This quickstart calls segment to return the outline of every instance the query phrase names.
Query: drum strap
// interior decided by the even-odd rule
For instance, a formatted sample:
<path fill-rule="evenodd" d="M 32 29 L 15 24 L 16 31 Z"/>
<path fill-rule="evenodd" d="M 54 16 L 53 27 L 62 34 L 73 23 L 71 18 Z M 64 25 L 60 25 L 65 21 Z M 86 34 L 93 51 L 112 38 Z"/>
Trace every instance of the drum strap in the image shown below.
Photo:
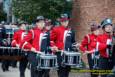
<path fill-rule="evenodd" d="M 39 49 L 41 49 L 41 45 L 42 41 L 43 33 L 40 33 L 39 42 Z"/>
<path fill-rule="evenodd" d="M 111 42 L 112 44 L 112 40 L 111 39 L 107 39 L 106 45 L 107 44 L 108 45 L 112 45 Z M 106 53 L 109 57 L 110 55 L 111 49 L 107 48 L 106 51 Z"/>
<path fill-rule="evenodd" d="M 32 34 L 32 39 L 34 39 L 34 32 L 35 31 L 31 30 Z"/>
<path fill-rule="evenodd" d="M 66 37 L 68 32 L 66 29 L 64 32 L 63 40 L 64 46 L 64 50 L 65 48 Z"/>
<path fill-rule="evenodd" d="M 86 35 L 88 39 L 88 45 L 90 42 L 90 37 L 88 34 Z"/>

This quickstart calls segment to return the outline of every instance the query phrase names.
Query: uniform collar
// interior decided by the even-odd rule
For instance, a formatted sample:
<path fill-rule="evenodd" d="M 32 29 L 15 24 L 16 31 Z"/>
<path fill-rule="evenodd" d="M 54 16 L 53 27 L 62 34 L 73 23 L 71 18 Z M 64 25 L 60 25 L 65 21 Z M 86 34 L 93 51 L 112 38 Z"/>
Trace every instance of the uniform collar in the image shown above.
<path fill-rule="evenodd" d="M 51 30 L 49 30 L 45 29 L 42 31 L 47 32 Z"/>
<path fill-rule="evenodd" d="M 104 35 L 109 36 L 109 34 L 105 32 Z"/>
<path fill-rule="evenodd" d="M 34 29 L 42 31 L 41 30 L 41 29 L 37 27 L 36 27 Z"/>
<path fill-rule="evenodd" d="M 44 29 L 41 29 L 37 27 L 34 28 L 34 29 L 39 31 L 44 32 Z"/>
<path fill-rule="evenodd" d="M 67 29 L 66 30 L 70 28 L 66 27 L 62 26 L 64 25 L 59 26 L 63 29 Z"/>
<path fill-rule="evenodd" d="M 62 25 L 59 27 L 64 28 L 66 28 Z"/>
<path fill-rule="evenodd" d="M 25 30 L 20 29 L 20 31 L 25 32 Z"/>
<path fill-rule="evenodd" d="M 92 34 L 92 35 L 96 37 L 98 36 L 93 33 Z"/>
<path fill-rule="evenodd" d="M 107 33 L 104 33 L 103 35 L 108 37 L 111 38 L 112 36 Z"/>

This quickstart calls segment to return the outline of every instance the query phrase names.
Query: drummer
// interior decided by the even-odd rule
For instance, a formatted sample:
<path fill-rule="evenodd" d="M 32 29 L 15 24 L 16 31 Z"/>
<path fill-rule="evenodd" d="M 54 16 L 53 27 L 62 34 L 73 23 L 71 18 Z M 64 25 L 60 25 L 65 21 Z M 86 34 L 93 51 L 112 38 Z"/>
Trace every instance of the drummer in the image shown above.
<path fill-rule="evenodd" d="M 11 43 L 13 47 L 15 47 L 19 48 L 21 42 L 25 37 L 27 35 L 26 28 L 26 22 L 22 21 L 18 23 L 20 24 L 18 25 L 19 29 L 19 30 L 15 32 L 13 38 L 12 43 Z M 20 77 L 25 77 L 25 72 L 28 62 L 26 55 L 25 58 L 20 61 L 19 65 Z"/>
<path fill-rule="evenodd" d="M 99 52 L 96 52 L 96 56 L 94 53 L 96 48 L 91 46 L 92 41 L 93 42 L 96 42 L 97 38 L 98 34 L 99 36 L 100 30 L 100 26 L 95 23 L 92 23 L 90 29 L 91 27 L 91 33 L 90 33 L 85 36 L 84 37 L 81 43 L 80 50 L 85 54 L 87 54 L 89 66 L 90 70 L 96 69 L 98 67 L 94 68 L 93 65 L 94 67 L 94 57 L 99 55 Z M 91 77 L 97 77 L 99 76 L 91 73 Z"/>
<path fill-rule="evenodd" d="M 44 31 L 45 23 L 44 17 L 42 16 L 38 16 L 35 22 L 36 22 L 36 24 L 35 28 L 31 29 L 28 34 L 24 39 L 22 42 L 21 48 L 24 49 L 25 48 L 30 50 L 30 53 L 28 57 L 29 57 L 29 61 L 31 64 L 31 77 L 49 77 L 49 70 L 41 70 L 43 69 L 40 70 L 37 68 L 38 64 L 38 60 L 39 54 L 42 55 L 47 54 L 45 53 L 49 53 L 48 49 L 50 45 L 50 37 L 48 32 Z M 38 54 L 38 58 L 37 56 Z"/>
<path fill-rule="evenodd" d="M 2 22 L 0 25 L 0 46 L 7 46 L 7 41 L 5 40 L 6 38 L 6 31 L 4 25 L 6 23 Z M 2 64 L 1 67 L 4 72 L 7 71 L 9 71 L 10 61 L 8 60 L 2 60 Z M 3 53 L 0 52 L 2 56 Z"/>
<path fill-rule="evenodd" d="M 51 31 L 54 26 L 53 21 L 50 19 L 45 19 L 45 30 L 49 32 L 51 32 Z"/>
<path fill-rule="evenodd" d="M 54 27 L 51 32 L 51 39 L 50 37 L 51 41 L 51 47 L 52 45 L 51 49 L 57 56 L 58 63 L 59 67 L 57 73 L 58 71 L 58 77 L 68 77 L 69 75 L 70 70 L 70 66 L 64 66 L 64 68 L 61 64 L 62 58 L 61 54 L 62 50 L 68 51 L 72 51 L 73 47 L 72 49 L 72 43 L 73 45 L 76 41 L 75 40 L 75 34 L 73 30 L 72 30 L 68 24 L 69 23 L 69 19 L 67 15 L 68 14 L 62 14 L 60 19 L 59 19 L 61 23 L 61 25 L 57 27 Z"/>

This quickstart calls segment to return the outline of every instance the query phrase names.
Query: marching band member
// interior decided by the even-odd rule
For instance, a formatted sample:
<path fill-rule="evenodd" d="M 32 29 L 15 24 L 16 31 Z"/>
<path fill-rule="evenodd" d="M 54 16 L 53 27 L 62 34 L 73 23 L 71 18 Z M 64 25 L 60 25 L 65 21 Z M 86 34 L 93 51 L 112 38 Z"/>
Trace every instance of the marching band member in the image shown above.
<path fill-rule="evenodd" d="M 57 73 L 58 71 L 58 77 L 68 77 L 69 75 L 70 70 L 70 66 L 63 66 L 61 65 L 62 59 L 62 57 L 61 52 L 63 52 L 59 50 L 67 51 L 70 50 L 71 52 L 72 48 L 72 44 L 75 43 L 75 35 L 74 31 L 70 28 L 68 26 L 69 21 L 68 17 L 62 16 L 60 19 L 61 25 L 57 27 L 54 27 L 52 30 L 50 35 L 51 35 L 50 39 L 51 43 L 50 41 L 51 45 L 51 49 L 57 56 L 58 65 L 59 67 Z"/>
<path fill-rule="evenodd" d="M 112 64 L 110 58 L 111 60 L 112 53 L 111 48 L 112 50 L 112 34 L 111 36 L 112 30 L 112 20 L 108 18 L 104 20 L 103 20 L 101 24 L 102 26 L 103 33 L 100 37 L 99 35 L 98 42 L 103 44 L 101 45 L 99 45 L 100 59 L 99 64 L 99 68 L 102 70 L 111 70 L 112 69 L 111 64 Z M 101 77 L 107 77 L 106 73 L 105 75 L 101 75 Z"/>
<path fill-rule="evenodd" d="M 108 18 L 104 20 L 101 22 L 101 24 L 103 32 L 103 34 L 102 34 L 97 37 L 97 41 L 99 45 L 98 44 L 98 49 L 100 54 L 99 63 L 99 69 L 102 70 L 111 70 L 112 68 L 111 58 L 112 54 L 112 20 Z M 107 77 L 107 74 L 109 72 L 104 72 L 102 73 L 107 73 L 105 74 L 101 74 L 101 77 Z M 91 45 L 95 47 L 96 47 L 96 42 L 92 42 Z"/>
<path fill-rule="evenodd" d="M 112 63 L 113 67 L 112 70 L 112 74 L 110 74 L 106 77 L 115 77 L 115 25 L 113 29 L 112 40 Z"/>
<path fill-rule="evenodd" d="M 97 38 L 99 34 L 100 30 L 100 26 L 96 25 L 97 24 L 92 24 L 91 27 L 91 33 L 86 35 L 82 41 L 80 46 L 80 50 L 85 54 L 87 54 L 89 66 L 90 70 L 96 69 L 94 67 L 94 57 L 97 56 L 98 54 L 98 51 L 97 52 L 96 51 L 96 48 L 91 46 L 91 42 L 96 42 L 97 40 Z M 95 75 L 91 73 L 91 77 L 98 77 L 98 75 Z M 95 52 L 97 53 L 97 54 L 97 55 L 95 55 Z"/>
<path fill-rule="evenodd" d="M 22 40 L 24 39 L 27 34 L 26 29 L 26 22 L 23 22 L 23 21 L 19 23 L 19 30 L 15 32 L 13 37 L 12 44 L 13 47 L 18 47 L 18 49 L 20 45 Z M 28 63 L 27 56 L 25 54 L 25 58 L 20 61 L 19 65 L 20 77 L 25 77 L 25 71 Z"/>
<path fill-rule="evenodd" d="M 51 19 L 46 19 L 45 22 L 46 26 L 45 24 L 45 30 L 50 32 L 53 27 L 53 23 Z"/>
<path fill-rule="evenodd" d="M 0 41 L 0 46 L 4 45 L 3 42 L 3 41 L 6 37 L 6 34 L 5 29 L 3 24 L 0 24 L 0 38 L 1 36 Z"/>
<path fill-rule="evenodd" d="M 37 70 L 38 62 L 38 58 L 36 56 L 39 54 L 44 55 L 44 53 L 48 53 L 48 48 L 50 45 L 50 39 L 49 41 L 50 38 L 49 33 L 45 31 L 44 30 L 45 24 L 44 17 L 42 16 L 38 16 L 36 20 L 36 27 L 35 28 L 30 30 L 28 34 L 24 39 L 22 42 L 21 48 L 24 49 L 25 48 L 30 50 L 30 52 L 28 58 L 29 61 L 31 65 L 31 77 L 49 77 L 49 70 L 41 69 L 39 71 L 39 67 Z"/>
<path fill-rule="evenodd" d="M 2 24 L 0 26 L 0 46 L 7 46 L 8 45 L 6 39 L 6 31 L 4 26 L 4 22 L 2 22 Z M 4 72 L 9 70 L 9 67 L 10 63 L 9 62 L 11 61 L 7 60 L 2 60 L 2 66 L 1 64 L 2 69 Z M 2 52 L 1 54 L 3 54 Z"/>

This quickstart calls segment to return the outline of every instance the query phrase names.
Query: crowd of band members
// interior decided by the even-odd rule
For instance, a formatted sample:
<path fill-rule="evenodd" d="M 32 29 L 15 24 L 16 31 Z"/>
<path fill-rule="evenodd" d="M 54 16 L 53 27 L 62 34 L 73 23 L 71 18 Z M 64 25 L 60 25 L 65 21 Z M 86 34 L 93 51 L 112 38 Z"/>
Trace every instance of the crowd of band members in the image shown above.
<path fill-rule="evenodd" d="M 61 64 L 62 58 L 61 54 L 61 50 L 70 51 L 74 51 L 73 45 L 74 43 L 74 47 L 79 48 L 78 52 L 79 51 L 84 54 L 81 56 L 87 55 L 89 67 L 90 70 L 113 70 L 114 72 L 115 59 L 114 61 L 115 55 L 115 29 L 111 19 L 107 18 L 103 20 L 100 24 L 94 23 L 93 22 L 90 26 L 91 31 L 90 33 L 85 35 L 81 42 L 82 43 L 76 43 L 75 38 L 75 30 L 72 29 L 70 25 L 68 25 L 69 21 L 68 15 L 64 14 L 63 13 L 59 19 L 60 25 L 56 26 L 55 27 L 53 23 L 50 19 L 46 19 L 42 16 L 38 16 L 35 21 L 35 26 L 29 30 L 26 30 L 27 24 L 27 22 L 21 21 L 18 25 L 19 30 L 15 31 L 13 37 L 11 44 L 11 46 L 20 48 L 25 52 L 29 54 L 25 56 L 25 59 L 21 60 L 19 63 L 19 65 L 20 77 L 25 77 L 25 72 L 26 68 L 28 65 L 29 62 L 30 64 L 31 77 L 50 77 L 49 72 L 51 71 L 49 70 L 44 70 L 46 69 L 40 70 L 37 69 L 38 61 L 36 57 L 37 53 L 41 54 L 41 55 L 45 53 L 45 54 L 50 53 L 48 54 L 53 54 L 57 55 L 57 61 L 59 66 L 57 71 L 58 77 L 69 77 L 69 73 L 71 69 L 71 67 L 69 66 L 62 66 Z M 110 75 L 106 74 L 95 74 L 91 73 L 91 77 L 98 77 L 99 75 L 102 77 L 115 77 L 114 74 Z M 7 70 L 8 70 L 9 62 L 10 61 L 3 60 L 2 63 L 2 67 L 4 71 Z M 4 38 L 0 38 L 2 41 L 5 37 L 6 38 L 4 34 L 5 34 L 5 28 L 2 26 L 0 30 L 0 36 Z M 97 58 L 98 60 L 98 64 L 95 69 L 94 64 L 94 58 Z M 4 43 L 1 41 L 0 42 L 2 47 L 3 46 L 7 43 Z"/>

